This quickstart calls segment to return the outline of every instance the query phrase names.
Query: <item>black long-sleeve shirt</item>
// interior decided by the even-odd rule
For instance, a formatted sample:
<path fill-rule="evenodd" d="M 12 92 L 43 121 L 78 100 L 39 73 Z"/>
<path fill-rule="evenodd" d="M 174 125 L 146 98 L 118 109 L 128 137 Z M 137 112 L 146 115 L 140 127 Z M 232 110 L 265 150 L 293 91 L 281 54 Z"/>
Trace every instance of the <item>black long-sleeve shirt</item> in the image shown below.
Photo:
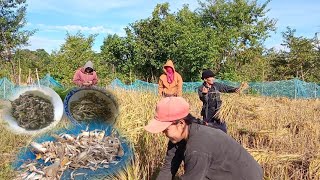
<path fill-rule="evenodd" d="M 203 103 L 201 114 L 203 117 L 204 121 L 209 122 L 213 121 L 215 119 L 213 119 L 216 114 L 220 108 L 222 104 L 221 98 L 220 97 L 220 93 L 230 93 L 235 92 L 238 88 L 215 82 L 210 88 L 205 85 L 207 84 L 203 83 L 199 88 L 198 86 L 198 94 L 200 99 Z M 208 93 L 205 94 L 202 92 L 203 88 L 204 87 L 208 88 Z"/>
<path fill-rule="evenodd" d="M 202 180 L 206 179 L 211 180 L 259 180 L 263 179 L 263 171 L 259 164 L 254 159 L 242 146 L 231 137 L 220 130 L 197 124 L 191 124 L 189 127 L 189 135 L 188 140 L 184 140 L 176 144 L 169 143 L 164 165 L 161 169 L 159 174 L 156 180 L 169 180 L 174 177 L 182 161 L 185 163 L 185 173 L 181 178 L 184 180 Z"/>

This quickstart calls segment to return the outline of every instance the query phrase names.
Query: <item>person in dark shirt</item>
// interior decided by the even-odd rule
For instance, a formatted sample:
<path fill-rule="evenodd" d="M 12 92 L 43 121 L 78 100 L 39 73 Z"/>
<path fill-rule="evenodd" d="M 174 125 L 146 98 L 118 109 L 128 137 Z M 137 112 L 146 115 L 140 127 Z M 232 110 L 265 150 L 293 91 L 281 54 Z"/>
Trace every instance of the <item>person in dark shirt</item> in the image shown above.
<path fill-rule="evenodd" d="M 157 180 L 169 180 L 175 177 L 176 174 L 182 161 L 184 161 L 185 172 L 180 179 L 185 180 L 263 180 L 263 170 L 251 155 L 237 142 L 230 136 L 218 129 L 213 128 L 195 123 L 192 123 L 194 118 L 189 112 L 189 104 L 181 97 L 167 97 L 161 99 L 157 104 L 155 117 L 144 129 L 151 133 L 159 133 L 163 132 L 169 139 L 168 147 L 165 159 L 164 165 L 160 170 Z"/>
<path fill-rule="evenodd" d="M 201 79 L 205 81 L 203 83 L 202 85 L 198 87 L 198 94 L 200 99 L 203 103 L 201 114 L 206 125 L 207 125 L 220 129 L 226 133 L 227 133 L 227 127 L 225 122 L 218 117 L 218 112 L 222 104 L 221 98 L 220 97 L 220 93 L 232 93 L 236 92 L 239 93 L 241 89 L 240 88 L 240 87 L 237 88 L 216 82 L 214 82 L 215 78 L 213 77 L 215 77 L 214 73 L 210 70 L 207 70 L 203 71 Z M 243 87 L 249 85 L 245 84 L 242 84 Z"/>

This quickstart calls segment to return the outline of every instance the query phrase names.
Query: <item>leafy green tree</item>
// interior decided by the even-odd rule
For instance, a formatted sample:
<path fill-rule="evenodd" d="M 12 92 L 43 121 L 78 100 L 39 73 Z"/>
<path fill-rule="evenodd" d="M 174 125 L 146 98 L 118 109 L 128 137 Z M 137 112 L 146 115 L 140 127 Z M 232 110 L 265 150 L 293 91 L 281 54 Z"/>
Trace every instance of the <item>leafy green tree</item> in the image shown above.
<path fill-rule="evenodd" d="M 217 50 L 218 46 L 216 42 L 218 38 L 217 34 L 210 28 L 202 26 L 200 16 L 190 11 L 186 5 L 185 7 L 178 12 L 176 16 L 175 31 L 178 35 L 174 43 L 175 43 L 176 47 L 174 52 L 174 57 L 177 61 L 177 65 L 185 80 L 188 81 L 195 81 L 200 80 L 200 75 L 202 70 L 207 68 L 214 69 L 215 65 L 217 61 L 218 52 Z"/>
<path fill-rule="evenodd" d="M 169 3 L 157 5 L 152 13 L 152 17 L 135 22 L 125 29 L 127 37 L 123 38 L 113 35 L 106 38 L 101 49 L 103 55 L 108 61 L 116 66 L 117 71 L 121 71 L 127 75 L 133 69 L 136 76 L 141 79 L 148 80 L 155 80 L 162 72 L 162 67 L 167 59 L 172 59 L 176 65 L 176 69 L 184 76 L 185 80 L 198 80 L 200 71 L 206 66 L 213 67 L 212 61 L 215 56 L 215 36 L 209 28 L 204 29 L 201 24 L 200 17 L 194 13 L 186 6 L 176 14 L 169 13 Z"/>
<path fill-rule="evenodd" d="M 74 35 L 67 33 L 66 38 L 66 43 L 62 44 L 60 50 L 52 52 L 52 61 L 48 67 L 47 65 L 46 71 L 48 72 L 55 78 L 64 84 L 72 84 L 72 79 L 75 71 L 79 68 L 83 66 L 89 60 L 93 61 L 96 67 L 98 65 L 98 61 L 92 48 L 94 40 L 97 35 L 90 35 L 86 37 L 81 33 L 79 32 Z"/>
<path fill-rule="evenodd" d="M 131 81 L 134 79 L 130 79 L 130 73 L 134 74 L 133 71 L 134 67 L 133 66 L 134 50 L 133 46 L 134 46 L 130 40 L 129 36 L 126 38 L 119 37 L 119 36 L 115 34 L 116 35 L 109 35 L 105 38 L 104 43 L 101 47 L 101 63 L 107 66 L 109 71 L 108 72 L 108 73 L 104 75 L 113 78 L 119 78 L 123 80 L 127 80 Z"/>
<path fill-rule="evenodd" d="M 26 45 L 29 37 L 35 33 L 35 31 L 22 30 L 26 23 L 25 15 L 26 15 L 26 0 L 0 0 L 0 56 L 2 63 L 6 63 L 2 66 L 8 67 L 8 63 L 10 64 L 12 73 L 17 82 L 16 63 L 13 59 L 13 55 L 18 48 L 23 45 Z"/>
<path fill-rule="evenodd" d="M 34 79 L 36 76 L 35 70 L 37 69 L 39 74 L 39 78 L 43 77 L 47 73 L 46 68 L 49 64 L 50 66 L 50 55 L 43 49 L 37 49 L 36 51 L 32 51 L 27 49 L 18 49 L 15 53 L 13 57 L 13 61 L 17 62 L 18 66 L 21 70 L 20 74 L 22 83 L 23 82 L 25 82 L 28 76 L 30 71 Z"/>
<path fill-rule="evenodd" d="M 303 37 L 296 37 L 295 34 L 296 30 L 289 27 L 288 26 L 286 31 L 282 33 L 283 37 L 283 44 L 284 50 L 280 50 L 279 52 L 271 52 L 273 58 L 271 58 L 271 64 L 275 73 L 273 74 L 272 79 L 290 79 L 296 77 L 306 81 L 313 81 L 320 82 L 320 76 L 319 69 L 320 71 L 319 56 L 319 51 L 317 48 L 315 39 L 310 39 Z"/>
<path fill-rule="evenodd" d="M 208 28 L 202 27 L 200 19 L 198 15 L 189 10 L 188 6 L 184 6 L 177 14 L 169 14 L 169 4 L 158 4 L 153 12 L 152 18 L 133 24 L 132 28 L 136 37 L 137 47 L 138 49 L 136 58 L 143 59 L 142 64 L 144 65 L 138 68 L 140 72 L 144 72 L 141 76 L 149 77 L 158 76 L 162 73 L 162 67 L 167 59 L 172 59 L 176 65 L 176 69 L 182 74 L 185 81 L 199 80 L 199 74 L 204 67 L 211 67 L 213 66 L 212 62 L 215 57 L 215 34 Z"/>
<path fill-rule="evenodd" d="M 174 40 L 172 36 L 175 34 L 171 31 L 171 27 L 167 25 L 175 17 L 169 13 L 169 3 L 159 4 L 155 7 L 151 17 L 131 24 L 129 28 L 131 33 L 134 37 L 136 53 L 134 61 L 135 61 L 137 65 L 134 69 L 138 71 L 138 77 L 145 79 L 154 79 L 154 77 L 159 75 L 160 72 L 162 72 L 162 65 L 170 56 L 168 51 L 169 47 L 174 46 Z"/>
<path fill-rule="evenodd" d="M 252 1 L 244 0 L 220 0 L 212 1 L 208 0 L 204 2 L 200 2 L 201 7 L 198 11 L 202 18 L 203 26 L 212 28 L 215 33 L 219 35 L 216 42 L 217 44 L 218 58 L 217 56 L 214 69 L 222 78 L 226 78 L 232 80 L 248 79 L 251 76 L 244 77 L 244 74 L 241 74 L 241 69 L 244 65 L 248 70 L 248 67 L 258 65 L 260 66 L 266 63 L 256 62 L 252 62 L 259 59 L 260 61 L 263 53 L 263 47 L 262 45 L 266 38 L 269 37 L 269 33 L 275 30 L 275 20 L 266 17 L 266 13 L 270 10 L 266 8 L 270 0 L 260 5 L 257 0 Z M 262 79 L 257 77 L 251 80 Z M 253 74 L 254 70 L 249 73 Z"/>
<path fill-rule="evenodd" d="M 162 67 L 167 59 L 172 59 L 176 66 L 177 71 L 181 73 L 185 81 L 195 81 L 200 79 L 200 74 L 203 69 L 209 68 L 220 74 L 222 78 L 243 79 L 250 79 L 251 75 L 245 76 L 245 72 L 257 65 L 263 69 L 267 64 L 262 61 L 263 48 L 262 44 L 264 41 L 274 29 L 275 20 L 270 20 L 264 15 L 268 11 L 266 7 L 269 1 L 261 5 L 254 1 L 237 0 L 231 1 L 222 0 L 212 1 L 200 2 L 201 8 L 193 12 L 186 5 L 176 13 L 170 13 L 169 3 L 159 4 L 155 7 L 151 17 L 134 22 L 126 30 L 126 37 L 108 36 L 105 40 L 102 50 L 102 54 L 110 59 L 108 61 L 115 64 L 117 71 L 121 71 L 128 76 L 128 72 L 135 70 L 135 74 L 138 78 L 146 80 L 155 80 L 162 72 Z M 259 77 L 255 76 L 253 80 L 263 79 L 262 74 Z M 255 70 L 251 70 L 249 74 L 254 74 Z M 243 71 L 237 71 L 243 67 Z"/>

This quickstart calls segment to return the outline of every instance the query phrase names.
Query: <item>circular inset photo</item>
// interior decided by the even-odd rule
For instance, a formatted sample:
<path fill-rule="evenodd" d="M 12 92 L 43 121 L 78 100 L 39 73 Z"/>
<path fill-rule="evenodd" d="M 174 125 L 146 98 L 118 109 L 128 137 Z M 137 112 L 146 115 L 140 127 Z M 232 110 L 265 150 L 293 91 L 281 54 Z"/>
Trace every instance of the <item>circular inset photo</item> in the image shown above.
<path fill-rule="evenodd" d="M 90 124 L 81 123 L 81 124 L 57 130 L 33 139 L 30 145 L 23 147 L 20 151 L 12 164 L 13 169 L 17 171 L 15 179 L 101 179 L 108 179 L 119 172 L 123 171 L 133 157 L 133 150 L 130 146 L 129 142 L 119 134 L 117 129 L 108 124 L 99 122 L 88 123 Z"/>
<path fill-rule="evenodd" d="M 63 115 L 63 103 L 61 99 L 57 93 L 49 87 L 30 87 L 20 88 L 13 93 L 9 99 L 10 103 L 6 103 L 3 113 L 3 119 L 6 123 L 6 127 L 12 132 L 16 134 L 35 134 L 44 132 L 52 128 L 58 124 L 61 119 Z"/>
<path fill-rule="evenodd" d="M 114 95 L 109 91 L 105 89 L 93 88 L 73 88 L 67 95 L 64 100 L 64 106 L 65 112 L 68 117 L 74 124 L 78 124 L 84 122 L 90 123 L 92 121 L 101 121 L 110 124 L 114 124 L 118 116 L 119 111 L 118 104 Z"/>

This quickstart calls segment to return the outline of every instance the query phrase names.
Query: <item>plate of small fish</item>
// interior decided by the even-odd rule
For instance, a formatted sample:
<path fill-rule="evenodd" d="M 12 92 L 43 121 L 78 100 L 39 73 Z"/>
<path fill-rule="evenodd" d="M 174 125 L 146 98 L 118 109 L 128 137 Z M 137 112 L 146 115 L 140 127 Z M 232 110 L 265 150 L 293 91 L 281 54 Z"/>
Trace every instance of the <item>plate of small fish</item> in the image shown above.
<path fill-rule="evenodd" d="M 120 137 L 119 133 L 111 126 L 104 123 L 92 122 L 90 124 L 82 123 L 75 126 L 69 129 L 61 129 L 49 135 L 44 135 L 32 141 L 29 146 L 22 149 L 12 167 L 18 171 L 18 175 L 14 180 L 26 179 L 31 180 L 35 179 L 44 180 L 48 179 L 52 180 L 59 179 L 83 179 L 102 178 L 119 171 L 124 168 L 126 164 L 130 161 L 132 155 L 132 151 L 128 143 L 124 138 Z"/>
<path fill-rule="evenodd" d="M 73 88 L 67 95 L 64 100 L 64 109 L 66 114 L 71 121 L 76 124 L 83 122 L 87 122 L 100 120 L 109 124 L 113 124 L 118 116 L 118 105 L 116 99 L 113 94 L 105 89 L 101 88 Z"/>
<path fill-rule="evenodd" d="M 6 123 L 6 127 L 12 132 L 16 134 L 26 134 L 33 135 L 44 132 L 51 129 L 58 124 L 61 119 L 63 115 L 63 103 L 60 97 L 55 91 L 48 87 L 40 86 L 42 87 L 30 87 L 20 88 L 14 93 L 9 98 L 10 103 L 6 106 L 3 112 L 3 119 Z"/>

